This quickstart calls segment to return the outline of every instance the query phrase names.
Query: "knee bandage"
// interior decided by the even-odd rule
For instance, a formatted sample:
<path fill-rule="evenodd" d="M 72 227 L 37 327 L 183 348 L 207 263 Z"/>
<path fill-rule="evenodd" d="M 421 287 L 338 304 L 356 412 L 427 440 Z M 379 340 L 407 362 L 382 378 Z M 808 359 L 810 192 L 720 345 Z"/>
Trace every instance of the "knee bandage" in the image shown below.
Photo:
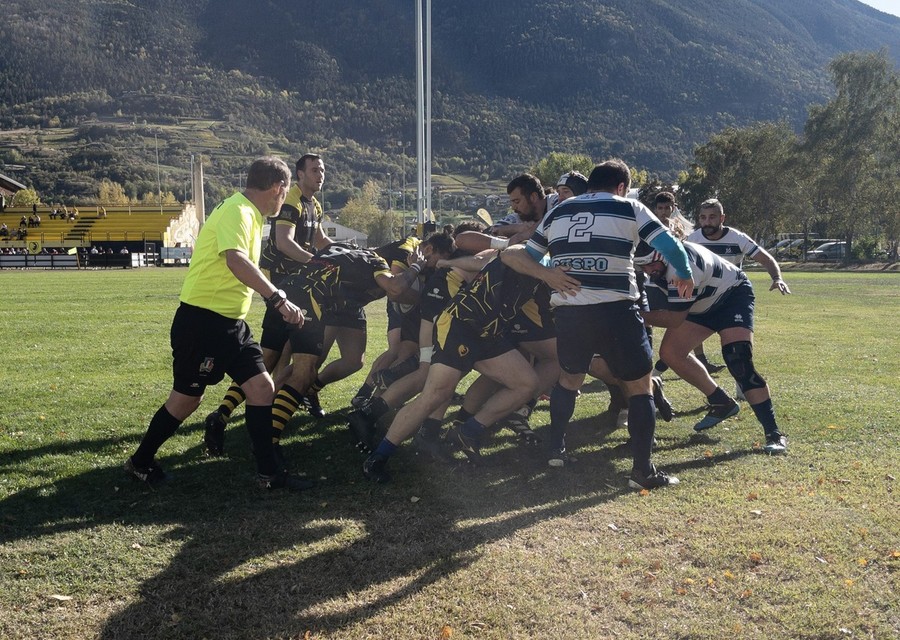
<path fill-rule="evenodd" d="M 738 341 L 722 346 L 723 357 L 729 371 L 737 382 L 743 392 L 766 387 L 766 381 L 755 371 L 752 355 L 752 343 L 748 341 Z"/>

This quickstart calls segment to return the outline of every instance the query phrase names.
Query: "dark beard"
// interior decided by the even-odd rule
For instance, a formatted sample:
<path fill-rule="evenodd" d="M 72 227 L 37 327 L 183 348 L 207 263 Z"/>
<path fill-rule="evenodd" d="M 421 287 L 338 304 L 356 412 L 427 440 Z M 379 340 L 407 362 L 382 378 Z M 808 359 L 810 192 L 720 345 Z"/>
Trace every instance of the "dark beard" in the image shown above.
<path fill-rule="evenodd" d="M 706 226 L 700 228 L 703 235 L 707 238 L 720 232 L 721 227 L 717 228 Z"/>

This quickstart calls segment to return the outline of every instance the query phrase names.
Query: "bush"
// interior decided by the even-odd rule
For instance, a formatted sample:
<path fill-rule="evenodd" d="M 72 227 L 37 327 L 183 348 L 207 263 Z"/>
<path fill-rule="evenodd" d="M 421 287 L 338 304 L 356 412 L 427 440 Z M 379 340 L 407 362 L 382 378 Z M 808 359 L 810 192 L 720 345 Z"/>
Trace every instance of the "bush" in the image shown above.
<path fill-rule="evenodd" d="M 877 239 L 869 237 L 864 238 L 860 238 L 853 243 L 851 254 L 853 259 L 858 260 L 874 260 L 878 252 L 877 250 L 878 244 Z"/>

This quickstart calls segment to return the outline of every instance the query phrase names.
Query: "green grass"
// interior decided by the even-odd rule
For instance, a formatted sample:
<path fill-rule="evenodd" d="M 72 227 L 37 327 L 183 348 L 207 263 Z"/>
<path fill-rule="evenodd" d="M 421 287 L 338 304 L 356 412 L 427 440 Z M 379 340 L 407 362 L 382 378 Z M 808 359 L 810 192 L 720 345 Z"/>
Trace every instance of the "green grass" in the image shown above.
<path fill-rule="evenodd" d="M 690 438 L 703 399 L 684 383 L 667 377 L 667 392 L 684 415 L 659 427 L 656 463 L 680 476 L 680 487 L 641 495 L 624 489 L 630 462 L 623 431 L 599 432 L 593 420 L 608 399 L 600 384 L 588 385 L 578 403 L 570 442 L 580 456 L 579 464 L 556 470 L 501 431 L 487 449 L 487 464 L 477 471 L 429 466 L 404 449 L 392 464 L 395 483 L 376 487 L 361 479 L 360 462 L 339 421 L 318 425 L 305 415 L 293 419 L 286 448 L 295 465 L 319 478 L 319 488 L 304 495 L 259 495 L 252 485 L 252 464 L 240 417 L 228 428 L 227 459 L 205 460 L 201 454 L 202 417 L 214 407 L 225 385 L 210 390 L 202 407 L 162 449 L 160 459 L 175 479 L 156 491 L 128 482 L 119 468 L 171 386 L 168 330 L 184 270 L 151 269 L 115 272 L 2 272 L 2 408 L 0 412 L 0 638 L 304 638 L 440 638 L 445 625 L 456 638 L 896 638 L 900 633 L 897 574 L 900 562 L 897 486 L 900 283 L 896 274 L 789 273 L 790 298 L 766 291 L 764 274 L 753 274 L 758 293 L 756 362 L 772 388 L 782 429 L 790 436 L 789 456 L 769 459 L 756 449 L 763 435 L 748 408 L 703 438 Z M 339 412 L 362 379 L 360 374 L 322 394 L 326 410 Z M 370 306 L 370 360 L 384 344 L 383 305 Z M 547 404 L 540 403 L 533 421 L 539 428 L 548 422 Z M 258 327 L 262 309 L 257 303 L 250 322 Z"/>

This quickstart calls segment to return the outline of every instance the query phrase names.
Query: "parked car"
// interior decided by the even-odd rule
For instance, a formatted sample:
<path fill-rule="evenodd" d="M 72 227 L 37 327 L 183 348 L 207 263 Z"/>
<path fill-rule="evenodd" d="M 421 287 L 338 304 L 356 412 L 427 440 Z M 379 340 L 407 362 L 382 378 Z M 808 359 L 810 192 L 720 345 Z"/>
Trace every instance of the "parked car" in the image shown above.
<path fill-rule="evenodd" d="M 838 260 L 844 258 L 846 254 L 846 242 L 842 241 L 835 241 L 831 242 L 827 242 L 806 253 L 807 260 L 818 261 Z"/>

